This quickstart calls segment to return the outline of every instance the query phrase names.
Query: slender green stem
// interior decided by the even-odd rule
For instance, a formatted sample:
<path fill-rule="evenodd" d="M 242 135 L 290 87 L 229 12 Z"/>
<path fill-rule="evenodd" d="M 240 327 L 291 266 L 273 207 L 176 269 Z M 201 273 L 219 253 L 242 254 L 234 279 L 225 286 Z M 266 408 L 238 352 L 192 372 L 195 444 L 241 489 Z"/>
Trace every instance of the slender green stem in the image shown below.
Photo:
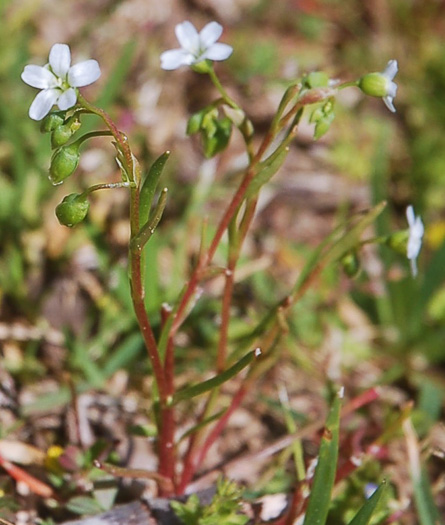
<path fill-rule="evenodd" d="M 355 80 L 351 81 L 345 82 L 337 86 L 335 87 L 340 90 L 343 89 L 350 87 L 357 87 L 359 83 L 359 80 Z"/>
<path fill-rule="evenodd" d="M 126 135 L 121 132 L 114 123 L 108 114 L 103 110 L 99 108 L 92 104 L 88 101 L 78 92 L 78 104 L 89 112 L 98 116 L 101 118 L 110 130 L 112 134 L 124 155 L 128 166 L 133 166 L 133 156 Z"/>
<path fill-rule="evenodd" d="M 228 105 L 234 109 L 242 111 L 240 107 L 230 96 L 222 85 L 217 76 L 214 70 L 213 65 L 208 72 L 211 80 L 221 95 L 224 100 Z"/>
<path fill-rule="evenodd" d="M 249 158 L 251 161 L 254 154 L 252 143 L 253 133 L 253 124 L 247 117 L 245 113 L 241 108 L 230 96 L 222 85 L 214 70 L 213 65 L 208 72 L 211 80 L 221 95 L 224 102 L 230 107 L 239 113 L 243 116 L 242 122 L 236 124 L 243 137 Z M 219 104 L 219 101 L 215 101 Z"/>
<path fill-rule="evenodd" d="M 98 137 L 109 136 L 113 136 L 112 132 L 110 131 L 96 131 L 94 132 L 90 132 L 85 134 L 77 139 L 76 142 L 79 146 L 84 142 L 92 138 Z"/>

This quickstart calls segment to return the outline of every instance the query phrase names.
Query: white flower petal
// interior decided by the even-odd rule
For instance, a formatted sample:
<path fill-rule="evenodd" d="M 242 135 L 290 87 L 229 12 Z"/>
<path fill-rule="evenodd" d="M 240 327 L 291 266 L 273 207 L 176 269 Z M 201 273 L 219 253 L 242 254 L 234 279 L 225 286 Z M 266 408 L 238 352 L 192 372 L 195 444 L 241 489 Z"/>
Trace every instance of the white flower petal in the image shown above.
<path fill-rule="evenodd" d="M 398 65 L 397 60 L 390 60 L 387 65 L 383 73 L 384 76 L 391 80 L 394 78 L 398 71 Z"/>
<path fill-rule="evenodd" d="M 233 52 L 233 48 L 229 45 L 221 43 L 215 43 L 202 54 L 200 58 L 201 60 L 208 59 L 218 61 L 227 59 Z"/>
<path fill-rule="evenodd" d="M 412 205 L 409 205 L 406 210 L 406 215 L 408 223 L 408 224 L 411 228 L 414 224 L 415 222 L 415 217 L 414 210 Z"/>
<path fill-rule="evenodd" d="M 68 109 L 72 107 L 76 104 L 77 98 L 77 91 L 73 88 L 69 88 L 69 89 L 63 92 L 60 96 L 58 100 L 57 104 L 60 110 L 64 110 Z"/>
<path fill-rule="evenodd" d="M 52 107 L 57 101 L 60 95 L 60 89 L 46 89 L 37 94 L 29 110 L 29 117 L 34 120 L 41 120 L 48 114 Z"/>
<path fill-rule="evenodd" d="M 36 88 L 42 89 L 46 89 L 54 87 L 57 85 L 57 79 L 52 72 L 45 68 L 40 66 L 34 65 L 27 65 L 22 73 L 21 77 L 24 82 L 29 85 Z"/>
<path fill-rule="evenodd" d="M 182 49 L 175 49 L 163 52 L 160 57 L 161 61 L 161 68 L 165 70 L 173 70 L 177 69 L 183 65 L 189 65 L 193 62 L 194 58 L 190 53 Z"/>
<path fill-rule="evenodd" d="M 200 41 L 198 33 L 196 29 L 192 23 L 188 21 L 184 21 L 183 23 L 176 25 L 175 29 L 175 33 L 178 40 L 182 48 L 192 53 L 197 53 L 199 49 L 199 45 Z"/>
<path fill-rule="evenodd" d="M 396 109 L 394 105 L 393 104 L 393 97 L 389 96 L 383 97 L 383 99 L 386 106 L 391 112 L 395 113 L 396 111 Z"/>
<path fill-rule="evenodd" d="M 200 44 L 203 49 L 207 48 L 213 45 L 220 37 L 223 31 L 223 27 L 217 22 L 214 21 L 209 23 L 203 28 L 199 34 Z"/>
<path fill-rule="evenodd" d="M 414 211 L 413 207 L 411 205 L 406 208 L 406 216 L 408 221 L 409 227 L 409 236 L 407 246 L 407 257 L 410 261 L 412 274 L 415 277 L 417 274 L 417 268 L 416 259 L 418 256 L 421 249 L 422 244 L 422 240 L 424 233 L 424 226 L 422 221 L 420 217 L 416 217 Z"/>
<path fill-rule="evenodd" d="M 70 67 L 71 61 L 71 54 L 69 46 L 65 44 L 54 44 L 51 49 L 49 55 L 49 63 L 54 73 L 61 78 L 65 79 Z"/>
<path fill-rule="evenodd" d="M 388 83 L 387 88 L 387 96 L 389 96 L 393 98 L 395 98 L 397 93 L 397 88 L 398 88 L 397 84 L 391 81 L 391 82 Z"/>
<path fill-rule="evenodd" d="M 92 59 L 90 60 L 84 61 L 74 65 L 69 69 L 68 76 L 68 82 L 70 86 L 77 87 L 83 87 L 89 85 L 94 82 L 100 77 L 101 73 L 99 65 L 97 61 Z"/>

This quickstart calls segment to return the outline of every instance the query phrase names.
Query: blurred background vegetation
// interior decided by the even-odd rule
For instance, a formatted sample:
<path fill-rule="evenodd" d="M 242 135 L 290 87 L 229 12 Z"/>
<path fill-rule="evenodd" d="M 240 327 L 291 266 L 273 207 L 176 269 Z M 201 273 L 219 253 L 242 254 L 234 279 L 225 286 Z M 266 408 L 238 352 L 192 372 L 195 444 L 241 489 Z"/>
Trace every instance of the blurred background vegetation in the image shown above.
<path fill-rule="evenodd" d="M 261 201 L 251 243 L 247 247 L 236 284 L 232 341 L 243 336 L 255 320 L 285 294 L 314 247 L 343 215 L 386 199 L 389 205 L 376 227 L 377 235 L 406 226 L 405 209 L 410 202 L 426 224 L 426 237 L 419 263 L 421 275 L 413 281 L 407 260 L 383 248 L 364 250 L 361 275 L 354 281 L 345 278 L 338 267 L 330 268 L 292 311 L 284 356 L 290 370 L 301 369 L 317 382 L 304 381 L 304 388 L 319 388 L 326 376 L 339 376 L 355 390 L 379 384 L 399 389 L 389 405 L 395 407 L 409 399 L 415 400 L 416 430 L 426 439 L 443 415 L 445 380 L 445 59 L 444 47 L 445 7 L 442 1 L 266 0 L 80 0 L 3 0 L 0 5 L 0 328 L 2 382 L 11 381 L 11 391 L 30 393 L 19 401 L 19 418 L 5 415 L 0 423 L 0 437 L 7 436 L 34 414 L 62 405 L 70 398 L 66 371 L 80 389 L 119 389 L 113 380 L 119 372 L 126 376 L 125 388 L 149 391 L 145 383 L 149 370 L 130 304 L 126 272 L 127 196 L 123 190 L 96 194 L 86 223 L 72 231 L 58 225 L 53 210 L 66 194 L 95 183 L 120 180 L 112 149 L 103 138 L 84 151 L 78 173 L 62 186 L 52 187 L 47 177 L 50 154 L 48 139 L 26 115 L 35 93 L 19 79 L 26 63 L 43 64 L 53 42 L 70 44 L 74 62 L 93 57 L 100 62 L 102 79 L 82 92 L 107 110 L 132 140 L 141 162 L 147 165 L 167 148 L 173 152 L 164 183 L 170 190 L 170 201 L 158 234 L 151 240 L 147 258 L 148 307 L 157 324 L 161 303 L 173 300 L 185 278 L 197 245 L 204 200 L 211 188 L 214 199 L 204 212 L 216 218 L 243 159 L 237 136 L 219 160 L 204 161 L 198 142 L 185 137 L 186 118 L 215 95 L 208 80 L 187 70 L 168 73 L 159 68 L 159 53 L 175 46 L 174 25 L 188 18 L 199 28 L 214 19 L 224 26 L 222 41 L 234 46 L 233 58 L 216 67 L 232 95 L 242 103 L 260 133 L 266 128 L 286 83 L 308 71 L 324 70 L 333 78 L 354 79 L 369 71 L 382 71 L 390 58 L 399 60 L 397 114 L 391 115 L 380 100 L 366 98 L 357 90 L 346 90 L 340 98 L 331 131 L 317 143 L 312 142 L 310 124 L 303 125 L 286 164 Z M 178 360 L 187 379 L 211 363 L 217 334 L 219 282 L 207 289 L 187 323 Z M 46 446 L 60 439 L 55 429 L 39 442 Z M 274 394 L 272 388 L 263 394 L 266 407 Z M 92 116 L 83 126 L 95 129 Z M 300 389 L 288 379 L 291 393 Z"/>

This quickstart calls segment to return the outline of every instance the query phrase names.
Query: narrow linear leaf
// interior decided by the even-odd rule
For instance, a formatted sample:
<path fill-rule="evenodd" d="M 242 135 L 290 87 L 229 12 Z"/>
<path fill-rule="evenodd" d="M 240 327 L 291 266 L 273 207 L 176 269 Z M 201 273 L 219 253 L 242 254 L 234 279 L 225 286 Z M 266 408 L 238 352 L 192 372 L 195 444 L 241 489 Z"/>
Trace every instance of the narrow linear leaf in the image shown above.
<path fill-rule="evenodd" d="M 131 244 L 131 248 L 135 247 L 138 249 L 142 249 L 146 244 L 152 236 L 156 229 L 161 219 L 166 205 L 168 189 L 164 188 L 161 193 L 159 197 L 158 202 L 152 214 L 136 236 L 132 239 Z"/>
<path fill-rule="evenodd" d="M 328 417 L 320 447 L 319 456 L 307 509 L 304 521 L 304 525 L 324 525 L 326 521 L 331 501 L 331 495 L 335 480 L 338 456 L 339 430 L 341 399 L 340 395 L 337 395 L 334 401 Z"/>
<path fill-rule="evenodd" d="M 425 469 L 422 468 L 419 479 L 414 479 L 414 497 L 417 509 L 419 521 L 421 525 L 443 525 L 444 521 L 434 501 L 434 500 L 429 479 Z"/>
<path fill-rule="evenodd" d="M 383 481 L 368 500 L 366 501 L 348 525 L 367 525 L 380 501 L 386 487 L 386 481 Z"/>
<path fill-rule="evenodd" d="M 336 260 L 342 257 L 346 253 L 356 248 L 360 241 L 360 238 L 362 234 L 377 218 L 382 212 L 386 206 L 386 200 L 373 207 L 369 212 L 368 212 L 351 228 L 343 236 L 332 248 L 331 252 L 329 255 L 329 260 Z"/>
<path fill-rule="evenodd" d="M 180 437 L 178 443 L 180 443 L 191 435 L 195 434 L 197 431 L 203 428 L 214 421 L 219 419 L 225 413 L 226 409 L 222 409 L 209 417 L 205 419 L 196 425 L 192 427 Z"/>
<path fill-rule="evenodd" d="M 288 153 L 289 149 L 286 147 L 285 149 L 274 153 L 267 159 L 260 164 L 260 170 L 251 181 L 246 191 L 245 198 L 248 199 L 257 194 L 262 186 L 268 182 L 279 169 L 283 163 Z"/>
<path fill-rule="evenodd" d="M 140 225 L 143 226 L 147 223 L 156 189 L 166 163 L 170 155 L 170 151 L 166 151 L 155 160 L 143 182 L 140 194 L 140 205 L 139 209 L 140 217 Z"/>
<path fill-rule="evenodd" d="M 178 391 L 173 398 L 172 404 L 176 404 L 180 401 L 194 397 L 218 387 L 233 377 L 252 362 L 256 358 L 255 351 L 252 351 L 247 354 L 231 367 L 220 374 L 206 381 Z"/>

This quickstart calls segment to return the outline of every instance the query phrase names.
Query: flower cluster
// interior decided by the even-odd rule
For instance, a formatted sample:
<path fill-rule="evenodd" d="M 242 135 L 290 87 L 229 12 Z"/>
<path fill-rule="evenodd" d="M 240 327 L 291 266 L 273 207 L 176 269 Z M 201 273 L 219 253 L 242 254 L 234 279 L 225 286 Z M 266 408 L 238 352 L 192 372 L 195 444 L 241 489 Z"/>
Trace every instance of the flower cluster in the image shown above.
<path fill-rule="evenodd" d="M 97 60 L 87 60 L 71 66 L 71 55 L 69 46 L 65 44 L 54 44 L 50 50 L 49 63 L 44 66 L 29 65 L 25 67 L 21 77 L 24 82 L 31 86 L 42 90 L 35 98 L 29 110 L 29 117 L 34 120 L 42 120 L 47 114 L 56 103 L 60 110 L 67 110 L 76 104 L 78 95 L 77 88 L 86 86 L 94 82 L 99 78 L 101 73 Z"/>

